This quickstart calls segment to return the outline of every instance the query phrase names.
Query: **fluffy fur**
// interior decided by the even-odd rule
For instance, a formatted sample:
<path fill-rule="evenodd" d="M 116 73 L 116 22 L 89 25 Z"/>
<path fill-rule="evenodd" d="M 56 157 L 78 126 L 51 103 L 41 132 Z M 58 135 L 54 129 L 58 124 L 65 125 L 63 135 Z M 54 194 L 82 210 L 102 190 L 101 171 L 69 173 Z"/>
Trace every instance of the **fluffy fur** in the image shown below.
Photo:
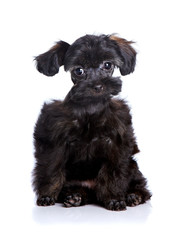
<path fill-rule="evenodd" d="M 48 104 L 44 104 L 34 131 L 36 164 L 33 173 L 33 184 L 37 197 L 37 204 L 40 206 L 47 206 L 55 204 L 55 202 L 62 202 L 67 207 L 78 206 L 90 203 L 94 203 L 99 204 L 110 210 L 125 210 L 127 206 L 135 206 L 142 203 L 150 199 L 151 195 L 146 186 L 146 181 L 139 169 L 134 157 L 139 151 L 133 131 L 132 122 L 130 111 L 125 101 L 118 98 L 114 98 L 121 90 L 122 83 L 119 77 L 114 78 L 112 75 L 115 67 L 119 68 L 122 75 L 128 74 L 134 71 L 136 57 L 136 53 L 129 41 L 113 36 L 100 35 L 102 36 L 86 35 L 70 45 L 62 41 L 59 42 L 47 52 L 36 57 L 37 65 L 38 70 L 48 76 L 52 76 L 59 72 L 59 66 L 63 65 L 66 71 L 70 70 L 72 80 L 75 84 L 67 95 L 64 101 L 54 101 Z"/>

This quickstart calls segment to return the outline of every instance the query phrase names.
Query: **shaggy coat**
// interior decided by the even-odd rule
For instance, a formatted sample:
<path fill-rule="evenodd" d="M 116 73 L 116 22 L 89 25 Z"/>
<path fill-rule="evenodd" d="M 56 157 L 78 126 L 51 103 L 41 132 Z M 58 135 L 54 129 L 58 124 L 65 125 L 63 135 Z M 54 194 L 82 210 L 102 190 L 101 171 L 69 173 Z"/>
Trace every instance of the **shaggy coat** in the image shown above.
<path fill-rule="evenodd" d="M 52 76 L 58 72 L 60 66 L 64 64 L 65 70 L 70 70 L 72 80 L 75 84 L 67 95 L 64 101 L 54 101 L 44 105 L 42 109 L 34 131 L 36 165 L 33 174 L 33 184 L 37 197 L 37 204 L 40 206 L 47 206 L 55 204 L 55 202 L 62 202 L 67 207 L 85 205 L 83 204 L 94 203 L 99 204 L 110 210 L 125 210 L 127 206 L 135 206 L 148 200 L 152 196 L 146 187 L 146 181 L 139 169 L 134 157 L 139 151 L 134 134 L 130 112 L 126 102 L 118 98 L 114 98 L 121 90 L 122 83 L 119 77 L 112 77 L 114 67 L 119 67 L 121 74 L 124 75 L 134 72 L 136 51 L 129 45 L 132 43 L 114 36 L 98 36 L 88 35 L 79 39 L 71 45 L 61 41 L 55 45 L 52 49 L 36 58 L 38 70 L 46 75 Z"/>

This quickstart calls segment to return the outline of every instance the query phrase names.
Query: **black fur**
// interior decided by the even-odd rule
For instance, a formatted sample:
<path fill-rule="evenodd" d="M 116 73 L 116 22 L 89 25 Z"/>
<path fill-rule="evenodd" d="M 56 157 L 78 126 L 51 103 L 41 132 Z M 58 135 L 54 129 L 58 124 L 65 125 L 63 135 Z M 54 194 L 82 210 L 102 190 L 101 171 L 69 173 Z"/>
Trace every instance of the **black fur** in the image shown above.
<path fill-rule="evenodd" d="M 58 73 L 60 66 L 64 65 L 66 71 L 74 69 L 75 67 L 82 66 L 86 68 L 95 68 L 99 66 L 104 60 L 113 62 L 114 66 L 118 66 L 122 75 L 126 75 L 133 72 L 135 67 L 136 59 L 136 54 L 135 50 L 131 47 L 132 41 L 128 41 L 113 35 L 102 35 L 98 36 L 92 35 L 87 35 L 76 40 L 71 46 L 67 43 L 62 41 L 58 42 L 48 51 L 42 54 L 35 58 L 37 65 L 37 69 L 42 73 L 48 76 L 52 76 Z M 75 77 L 73 75 L 73 80 Z"/>
<path fill-rule="evenodd" d="M 67 50 L 70 45 L 68 43 L 61 41 L 59 42 L 57 42 L 55 46 L 52 47 L 49 51 L 38 56 L 34 59 L 37 61 L 37 67 L 38 71 L 46 75 L 47 76 L 52 76 L 58 73 L 59 71 L 59 67 L 63 65 L 64 57 Z M 59 48 L 59 52 L 58 50 Z"/>
<path fill-rule="evenodd" d="M 39 70 L 45 74 L 49 72 L 51 76 L 59 70 L 59 66 L 64 65 L 65 70 L 70 70 L 72 79 L 75 84 L 67 95 L 64 101 L 55 101 L 44 105 L 34 131 L 36 165 L 33 173 L 34 177 L 33 184 L 37 197 L 37 204 L 43 206 L 53 205 L 56 202 L 62 202 L 67 207 L 84 205 L 90 203 L 96 203 L 101 205 L 110 210 L 125 210 L 127 206 L 135 206 L 142 203 L 150 199 L 151 195 L 146 186 L 146 180 L 138 169 L 138 165 L 134 159 L 134 154 L 139 152 L 133 130 L 132 125 L 132 121 L 129 109 L 126 103 L 118 98 L 114 98 L 121 90 L 121 81 L 119 77 L 116 78 L 112 77 L 113 71 L 115 66 L 119 67 L 122 74 L 125 75 L 134 71 L 136 53 L 128 41 L 114 36 L 98 36 L 88 35 L 79 39 L 70 46 L 61 43 L 57 49 L 54 48 L 54 58 L 58 64 L 54 64 L 54 68 L 52 68 L 53 60 L 49 52 L 43 54 L 36 58 Z M 61 46 L 61 56 L 58 54 Z"/>

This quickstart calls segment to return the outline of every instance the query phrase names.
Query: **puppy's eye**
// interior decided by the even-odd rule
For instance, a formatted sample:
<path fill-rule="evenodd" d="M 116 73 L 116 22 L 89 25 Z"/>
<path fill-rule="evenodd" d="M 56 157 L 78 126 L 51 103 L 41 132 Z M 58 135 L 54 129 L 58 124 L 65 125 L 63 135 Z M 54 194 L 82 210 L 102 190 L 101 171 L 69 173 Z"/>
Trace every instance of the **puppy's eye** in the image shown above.
<path fill-rule="evenodd" d="M 112 68 L 113 64 L 110 62 L 104 62 L 103 64 L 103 68 L 107 70 L 110 70 Z"/>
<path fill-rule="evenodd" d="M 80 76 L 84 74 L 84 69 L 82 68 L 76 68 L 74 71 L 74 73 L 78 76 Z"/>

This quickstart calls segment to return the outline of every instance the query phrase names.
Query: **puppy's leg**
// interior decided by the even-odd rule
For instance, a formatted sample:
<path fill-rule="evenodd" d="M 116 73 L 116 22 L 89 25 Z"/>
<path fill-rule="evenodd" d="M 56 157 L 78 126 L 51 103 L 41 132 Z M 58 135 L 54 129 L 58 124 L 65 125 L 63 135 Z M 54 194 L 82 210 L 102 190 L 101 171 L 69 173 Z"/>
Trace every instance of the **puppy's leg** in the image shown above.
<path fill-rule="evenodd" d="M 67 207 L 75 207 L 84 205 L 92 203 L 96 202 L 95 201 L 95 195 L 92 189 L 86 188 L 88 187 L 74 186 L 66 186 L 68 187 L 63 187 L 62 191 L 60 193 L 58 198 L 58 202 L 60 202 L 64 203 L 64 206 Z"/>
<path fill-rule="evenodd" d="M 113 168 L 106 165 L 104 165 L 99 172 L 97 179 L 97 184 L 95 189 L 96 191 L 97 200 L 106 208 L 109 210 L 121 211 L 126 209 L 125 194 L 127 187 L 127 180 L 122 172 L 118 172 Z"/>
<path fill-rule="evenodd" d="M 59 153 L 53 151 L 52 153 L 48 153 L 40 154 L 36 151 L 37 161 L 33 174 L 34 176 L 33 184 L 37 197 L 37 205 L 41 206 L 45 206 L 54 205 L 59 193 L 61 190 L 65 179 L 64 174 L 60 165 L 59 157 Z"/>
<path fill-rule="evenodd" d="M 147 188 L 146 185 L 147 185 L 147 181 L 146 180 L 140 171 L 139 171 L 137 163 L 131 158 L 130 163 L 130 173 L 131 179 L 127 193 L 126 198 L 126 202 L 127 206 L 135 206 L 144 203 L 151 198 L 151 194 Z"/>
<path fill-rule="evenodd" d="M 54 178 L 50 178 L 50 183 L 43 181 L 39 183 L 41 184 L 38 190 L 37 199 L 37 205 L 40 206 L 47 206 L 54 205 L 57 199 L 59 193 L 62 187 L 63 183 L 64 176 L 63 178 L 62 173 L 58 173 L 58 177 Z"/>

